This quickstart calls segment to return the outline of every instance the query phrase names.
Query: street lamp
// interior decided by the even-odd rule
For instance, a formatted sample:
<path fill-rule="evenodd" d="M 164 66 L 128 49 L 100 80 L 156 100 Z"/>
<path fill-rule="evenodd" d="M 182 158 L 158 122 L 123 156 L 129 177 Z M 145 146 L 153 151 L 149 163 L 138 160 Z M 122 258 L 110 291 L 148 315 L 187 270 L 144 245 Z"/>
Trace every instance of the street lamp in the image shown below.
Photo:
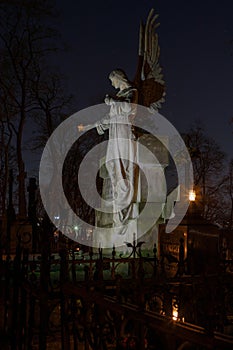
<path fill-rule="evenodd" d="M 190 190 L 189 193 L 189 200 L 190 202 L 194 202 L 196 198 L 196 194 L 194 190 Z"/>

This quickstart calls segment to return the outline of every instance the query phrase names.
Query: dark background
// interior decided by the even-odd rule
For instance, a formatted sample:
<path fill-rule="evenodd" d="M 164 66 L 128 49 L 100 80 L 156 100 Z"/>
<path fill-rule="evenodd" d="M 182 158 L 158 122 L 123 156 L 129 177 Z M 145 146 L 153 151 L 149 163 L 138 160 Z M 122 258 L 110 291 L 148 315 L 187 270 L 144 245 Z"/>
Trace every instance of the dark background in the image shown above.
<path fill-rule="evenodd" d="M 218 1 L 200 0 L 179 1 L 165 0 L 152 1 L 148 0 L 140 1 L 114 1 L 110 0 L 84 1 L 58 0 L 57 4 L 61 12 L 59 26 L 64 41 L 69 49 L 66 53 L 57 56 L 55 64 L 66 74 L 68 88 L 75 94 L 77 110 L 102 101 L 105 94 L 112 91 L 107 76 L 113 69 L 119 67 L 125 70 L 130 79 L 134 78 L 137 63 L 138 33 L 140 20 L 145 21 L 150 9 L 154 7 L 156 12 L 160 15 L 159 19 L 161 24 L 158 30 L 161 50 L 161 61 L 167 88 L 167 97 L 161 112 L 180 132 L 185 130 L 196 120 L 203 122 L 209 135 L 231 156 L 232 152 L 232 130 L 229 123 L 233 115 L 233 59 L 232 55 L 233 47 L 231 43 L 233 36 L 233 2 L 229 0 Z"/>

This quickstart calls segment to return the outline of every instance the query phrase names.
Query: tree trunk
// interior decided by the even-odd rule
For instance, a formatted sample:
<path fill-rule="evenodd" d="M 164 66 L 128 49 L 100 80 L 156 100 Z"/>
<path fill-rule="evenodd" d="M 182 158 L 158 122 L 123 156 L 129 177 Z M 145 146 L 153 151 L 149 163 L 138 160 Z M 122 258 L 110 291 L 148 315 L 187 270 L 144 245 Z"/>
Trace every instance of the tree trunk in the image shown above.
<path fill-rule="evenodd" d="M 17 135 L 17 153 L 18 173 L 18 203 L 19 207 L 18 210 L 18 214 L 20 219 L 25 219 L 27 215 L 26 202 L 26 196 L 25 179 L 26 175 L 25 171 L 25 167 L 22 155 L 22 136 L 25 118 L 25 116 L 24 105 L 22 104 L 21 118 L 19 127 Z"/>

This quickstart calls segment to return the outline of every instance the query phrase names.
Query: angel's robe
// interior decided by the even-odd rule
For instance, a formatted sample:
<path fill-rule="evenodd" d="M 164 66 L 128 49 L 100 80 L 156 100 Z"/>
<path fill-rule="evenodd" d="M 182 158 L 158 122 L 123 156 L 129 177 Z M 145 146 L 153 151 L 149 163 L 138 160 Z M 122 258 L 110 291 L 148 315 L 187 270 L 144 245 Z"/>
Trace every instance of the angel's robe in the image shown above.
<path fill-rule="evenodd" d="M 102 135 L 105 130 L 109 129 L 109 139 L 107 148 L 105 164 L 112 184 L 112 189 L 113 221 L 113 227 L 118 227 L 117 233 L 121 234 L 125 233 L 128 220 L 136 218 L 138 214 L 138 206 L 135 204 L 139 202 L 140 191 L 139 190 L 139 172 L 137 162 L 137 144 L 132 129 L 131 121 L 134 117 L 136 112 L 136 108 L 137 90 L 131 86 L 117 93 L 116 99 L 110 99 L 110 111 L 108 115 L 104 117 L 101 121 L 96 123 L 97 132 Z"/>

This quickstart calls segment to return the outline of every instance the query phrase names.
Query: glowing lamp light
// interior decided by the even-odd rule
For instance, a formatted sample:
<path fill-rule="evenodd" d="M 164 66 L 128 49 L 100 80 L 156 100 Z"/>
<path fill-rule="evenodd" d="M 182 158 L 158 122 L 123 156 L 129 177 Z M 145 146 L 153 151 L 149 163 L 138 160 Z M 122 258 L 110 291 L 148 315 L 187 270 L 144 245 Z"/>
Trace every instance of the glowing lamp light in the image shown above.
<path fill-rule="evenodd" d="M 196 194 L 194 190 L 190 190 L 189 193 L 189 201 L 195 201 L 196 197 Z"/>
<path fill-rule="evenodd" d="M 176 301 L 173 297 L 172 302 L 172 318 L 174 321 L 178 321 L 178 315 L 179 317 L 178 312 L 178 306 Z"/>
<path fill-rule="evenodd" d="M 175 321 L 179 320 L 178 319 L 178 311 L 177 310 L 173 308 L 172 313 L 172 319 Z"/>

